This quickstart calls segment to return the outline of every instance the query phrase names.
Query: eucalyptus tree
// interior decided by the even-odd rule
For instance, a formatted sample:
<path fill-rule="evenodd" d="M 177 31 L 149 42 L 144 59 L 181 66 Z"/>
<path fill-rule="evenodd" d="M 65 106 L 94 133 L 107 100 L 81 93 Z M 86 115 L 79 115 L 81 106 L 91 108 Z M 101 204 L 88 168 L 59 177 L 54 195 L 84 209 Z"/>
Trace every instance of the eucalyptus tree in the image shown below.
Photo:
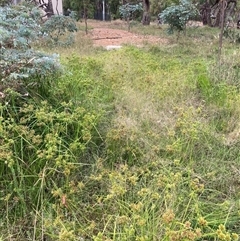
<path fill-rule="evenodd" d="M 205 0 L 200 6 L 200 11 L 202 16 L 202 20 L 204 25 L 208 25 L 214 27 L 220 27 L 222 22 L 225 24 L 223 25 L 230 24 L 228 23 L 232 21 L 232 22 L 240 20 L 240 16 L 237 16 L 237 0 Z"/>
<path fill-rule="evenodd" d="M 150 3 L 151 4 L 150 13 L 151 15 L 156 16 L 166 8 L 172 5 L 173 4 L 178 4 L 179 0 L 151 0 Z"/>
<path fill-rule="evenodd" d="M 169 33 L 173 33 L 175 29 L 178 33 L 178 37 L 180 32 L 186 32 L 186 25 L 188 21 L 192 18 L 196 17 L 199 13 L 199 12 L 195 5 L 189 0 L 180 0 L 180 4 L 172 5 L 168 7 L 162 12 L 158 15 L 163 21 L 169 25 Z"/>
<path fill-rule="evenodd" d="M 141 2 L 140 4 L 131 4 L 127 3 L 119 7 L 119 11 L 123 18 L 127 20 L 128 27 L 128 31 L 130 31 L 130 18 L 134 18 L 134 13 L 137 11 L 142 11 L 142 6 Z"/>
<path fill-rule="evenodd" d="M 149 4 L 147 0 L 143 0 L 144 11 L 143 15 L 143 20 L 145 16 L 148 16 L 148 21 L 143 21 L 143 25 L 144 24 L 148 24 L 148 22 L 150 19 L 150 15 L 157 17 L 160 12 L 161 12 L 168 7 L 171 7 L 169 6 L 179 4 L 179 0 L 150 0 Z M 206 1 L 204 0 L 197 0 L 195 1 L 198 5 L 200 1 Z"/>
<path fill-rule="evenodd" d="M 60 73 L 61 67 L 57 54 L 47 54 L 34 50 L 34 46 L 44 40 L 52 37 L 55 43 L 59 40 L 59 36 L 54 33 L 56 31 L 62 35 L 67 32 L 77 31 L 75 23 L 64 16 L 57 15 L 48 20 L 43 23 L 42 18 L 41 19 L 42 13 L 37 6 L 31 8 L 21 5 L 16 6 L 10 6 L 0 7 L 0 77 L 1 81 L 0 92 L 1 97 L 6 96 L 9 89 L 13 90 L 20 94 L 26 94 L 29 88 L 37 88 L 40 86 L 44 85 L 45 78 L 50 75 Z"/>
<path fill-rule="evenodd" d="M 142 24 L 145 25 L 150 25 L 150 19 L 151 21 L 150 14 L 150 0 L 143 0 L 143 11 Z"/>

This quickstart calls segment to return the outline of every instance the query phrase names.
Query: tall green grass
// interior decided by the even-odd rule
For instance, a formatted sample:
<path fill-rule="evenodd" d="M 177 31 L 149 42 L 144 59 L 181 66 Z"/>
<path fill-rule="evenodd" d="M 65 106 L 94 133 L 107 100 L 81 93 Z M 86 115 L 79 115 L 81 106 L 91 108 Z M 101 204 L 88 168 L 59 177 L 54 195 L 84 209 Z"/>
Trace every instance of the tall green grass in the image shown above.
<path fill-rule="evenodd" d="M 126 46 L 117 51 L 85 50 L 74 47 L 68 50 L 58 49 L 62 54 L 62 62 L 65 67 L 65 74 L 47 82 L 37 93 L 32 91 L 30 97 L 23 99 L 13 96 L 12 101 L 0 103 L 0 180 L 1 240 L 35 240 L 152 241 L 163 240 L 168 241 L 181 240 L 238 240 L 240 227 L 239 218 L 239 170 L 240 166 L 239 139 L 239 93 L 237 79 L 238 54 L 234 53 L 229 45 L 223 56 L 223 65 L 219 71 L 214 55 L 215 42 L 202 51 L 203 46 L 189 37 L 200 38 L 206 34 L 207 41 L 211 42 L 212 33 L 202 29 L 199 35 L 193 29 L 186 38 L 165 46 L 155 46 L 147 45 L 143 48 Z"/>

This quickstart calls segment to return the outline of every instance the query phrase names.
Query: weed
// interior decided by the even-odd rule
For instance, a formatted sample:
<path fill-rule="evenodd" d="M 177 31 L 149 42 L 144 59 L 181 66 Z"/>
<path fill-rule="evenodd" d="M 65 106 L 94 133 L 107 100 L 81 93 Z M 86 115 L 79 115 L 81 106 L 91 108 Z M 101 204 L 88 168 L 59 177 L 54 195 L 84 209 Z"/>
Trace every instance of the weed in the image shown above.
<path fill-rule="evenodd" d="M 201 41 L 187 45 L 185 40 L 179 39 L 179 45 L 171 43 L 167 46 L 146 46 L 142 49 L 127 46 L 113 52 L 90 49 L 82 50 L 77 42 L 73 49 L 63 50 L 61 60 L 66 72 L 62 76 L 47 80 L 43 89 L 37 90 L 28 97 L 18 101 L 21 97 L 12 95 L 8 102 L 2 101 L 0 108 L 0 186 L 1 234 L 5 240 L 63 240 L 125 241 L 224 240 L 239 240 L 239 162 L 239 95 L 238 86 L 233 83 L 234 70 L 228 67 L 237 64 L 235 57 L 230 62 L 233 52 L 230 48 L 224 55 L 226 63 L 220 72 L 215 68 L 213 55 L 214 43 L 211 32 L 200 29 L 200 40 L 204 35 L 209 43 L 206 49 L 202 49 Z M 84 46 L 91 46 L 85 42 Z M 140 26 L 132 26 L 136 29 Z"/>

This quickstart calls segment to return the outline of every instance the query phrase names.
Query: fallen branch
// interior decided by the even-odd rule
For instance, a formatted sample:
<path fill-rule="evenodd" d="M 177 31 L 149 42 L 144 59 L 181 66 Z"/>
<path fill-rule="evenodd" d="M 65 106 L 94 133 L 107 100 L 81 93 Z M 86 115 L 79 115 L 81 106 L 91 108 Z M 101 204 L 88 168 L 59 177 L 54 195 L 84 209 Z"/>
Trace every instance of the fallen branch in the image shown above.
<path fill-rule="evenodd" d="M 93 38 L 93 40 L 97 40 L 108 39 L 118 39 L 123 37 L 104 37 L 102 38 Z"/>

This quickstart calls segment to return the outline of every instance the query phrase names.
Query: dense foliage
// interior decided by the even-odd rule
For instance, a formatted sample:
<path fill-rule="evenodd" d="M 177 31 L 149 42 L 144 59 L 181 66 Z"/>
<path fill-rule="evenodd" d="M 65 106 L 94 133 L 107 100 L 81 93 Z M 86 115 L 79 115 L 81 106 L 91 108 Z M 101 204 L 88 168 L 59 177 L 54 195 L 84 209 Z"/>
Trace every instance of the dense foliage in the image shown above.
<path fill-rule="evenodd" d="M 52 40 L 54 45 L 66 45 L 64 46 L 70 45 L 74 43 L 74 37 L 72 33 L 76 32 L 77 31 L 77 27 L 74 19 L 75 17 L 74 12 L 73 15 L 67 16 L 57 15 L 53 15 L 47 22 L 46 20 L 42 26 L 41 31 L 42 32 L 44 36 L 45 34 L 51 40 Z"/>
<path fill-rule="evenodd" d="M 44 101 L 32 100 L 16 110 L 16 106 L 1 104 L 1 144 L 0 182 L 3 200 L 0 204 L 2 218 L 8 216 L 7 228 L 1 232 L 6 238 L 14 235 L 20 240 L 87 240 L 101 241 L 108 240 L 118 241 L 141 240 L 151 241 L 164 240 L 221 240 L 222 236 L 232 241 L 238 240 L 239 228 L 239 192 L 234 188 L 238 185 L 239 145 L 236 138 L 232 143 L 225 144 L 222 135 L 228 136 L 231 121 L 237 120 L 239 111 L 239 96 L 232 87 L 223 82 L 214 82 L 206 67 L 212 59 L 207 60 L 198 55 L 196 46 L 180 47 L 175 44 L 171 48 L 151 47 L 144 49 L 133 47 L 126 47 L 114 52 L 97 51 L 91 56 L 73 56 L 71 51 L 64 62 L 68 72 L 48 86 L 51 90 L 50 94 Z"/>
<path fill-rule="evenodd" d="M 94 12 L 96 8 L 96 1 L 94 0 L 84 0 L 80 1 L 72 0 L 65 0 L 64 2 L 63 0 L 63 4 L 64 12 L 66 12 L 68 8 L 69 9 L 72 11 L 76 11 L 78 15 L 79 18 L 84 18 L 84 15 L 87 15 L 88 18 L 93 18 L 94 16 Z"/>
<path fill-rule="evenodd" d="M 61 16 L 54 16 L 43 23 L 41 17 L 41 11 L 35 7 L 31 8 L 21 5 L 18 6 L 14 7 L 7 6 L 0 8 L 0 66 L 1 68 L 0 77 L 2 81 L 1 87 L 1 91 L 5 96 L 4 92 L 9 88 L 18 92 L 26 94 L 27 92 L 26 87 L 39 87 L 47 76 L 58 73 L 61 69 L 57 55 L 51 55 L 34 50 L 34 44 L 47 41 L 53 41 L 58 44 L 60 43 L 60 34 L 61 36 L 68 31 L 72 32 L 77 30 L 74 20 L 69 17 Z M 69 40 L 65 43 L 69 44 Z"/>
<path fill-rule="evenodd" d="M 141 11 L 143 10 L 141 2 L 140 4 L 131 4 L 127 3 L 119 7 L 119 11 L 121 15 L 124 19 L 127 19 L 134 18 L 134 15 L 136 11 Z"/>
<path fill-rule="evenodd" d="M 60 67 L 57 57 L 58 56 L 45 54 L 34 50 L 32 47 L 35 42 L 40 40 L 42 36 L 41 31 L 41 20 L 40 11 L 36 8 L 29 10 L 29 8 L 23 6 L 19 6 L 15 8 L 9 7 L 0 8 L 0 64 L 1 68 L 0 77 L 2 81 L 1 91 L 4 92 L 8 87 L 18 91 L 26 91 L 25 87 L 28 85 L 38 85 L 40 80 L 53 72 L 53 71 L 58 72 Z M 36 82 L 29 83 L 30 78 L 38 77 L 38 81 Z"/>
<path fill-rule="evenodd" d="M 63 0 L 63 5 L 65 12 L 69 9 L 76 11 L 79 13 L 80 17 L 83 17 L 84 9 L 87 9 L 88 15 L 89 18 L 93 18 L 95 13 L 101 9 L 102 7 L 102 1 L 100 0 L 85 0 L 81 1 L 73 0 Z M 137 5 L 143 1 L 135 0 L 129 2 L 127 1 L 111 0 L 107 0 L 105 1 L 106 5 L 105 8 L 110 14 L 112 19 L 120 18 L 121 16 L 120 12 L 119 11 L 120 6 L 127 4 L 133 5 Z M 167 7 L 172 5 L 170 4 L 177 4 L 179 0 L 152 0 L 150 1 L 151 5 L 150 10 L 151 15 L 155 16 L 156 17 L 158 13 L 166 8 Z"/>
<path fill-rule="evenodd" d="M 177 5 L 179 4 L 179 0 L 151 0 L 151 6 L 150 11 L 151 15 L 155 17 L 159 15 L 158 14 L 164 10 L 168 7 L 169 7 L 173 5 Z M 208 2 L 205 0 L 193 0 L 192 3 L 196 5 L 199 9 L 203 3 Z"/>
<path fill-rule="evenodd" d="M 240 230 L 239 216 L 240 204 L 239 181 L 240 159 L 240 135 L 239 52 L 224 41 L 225 52 L 220 66 L 215 60 L 217 46 L 215 38 L 220 30 L 212 28 L 189 28 L 188 34 L 177 43 L 173 35 L 166 35 L 164 27 L 160 28 L 152 25 L 147 27 L 134 25 L 132 30 L 147 34 L 146 30 L 164 39 L 161 45 L 145 43 L 143 47 L 125 46 L 116 51 L 107 51 L 101 48 L 95 48 L 82 31 L 76 33 L 77 43 L 71 47 L 59 47 L 55 50 L 61 53 L 61 62 L 64 67 L 64 72 L 28 75 L 25 80 L 30 84 L 23 87 L 32 94 L 24 99 L 6 99 L 3 95 L 9 93 L 11 89 L 0 93 L 0 240 L 81 241 L 233 241 L 239 240 Z M 35 28 L 41 37 L 36 40 L 29 40 L 22 45 L 11 36 L 10 40 L 1 37 L 2 53 L 6 50 L 33 51 L 34 47 L 43 47 L 42 30 L 38 31 L 41 24 Z M 1 32 L 9 34 L 3 26 L 10 18 L 1 22 Z M 1 71 L 8 59 L 1 62 Z M 40 64 L 45 65 L 47 61 L 44 58 Z M 10 33 L 19 30 L 12 27 Z M 59 66 L 58 57 L 55 63 Z M 10 74 L 2 80 L 10 78 Z M 84 23 L 78 23 L 80 28 Z"/>
<path fill-rule="evenodd" d="M 180 5 L 173 5 L 169 7 L 167 7 L 164 11 L 159 14 L 159 18 L 165 23 L 169 24 L 169 32 L 171 33 L 175 30 L 179 32 L 185 30 L 187 22 L 192 18 L 196 17 L 199 13 L 195 5 L 193 4 L 192 4 L 190 0 L 181 0 L 179 4 Z"/>
<path fill-rule="evenodd" d="M 142 12 L 143 8 L 141 3 L 139 4 L 131 4 L 127 3 L 125 4 L 120 6 L 119 9 L 120 15 L 121 15 L 123 19 L 127 20 L 128 24 L 128 30 L 130 30 L 130 20 L 134 19 L 137 13 Z"/>

